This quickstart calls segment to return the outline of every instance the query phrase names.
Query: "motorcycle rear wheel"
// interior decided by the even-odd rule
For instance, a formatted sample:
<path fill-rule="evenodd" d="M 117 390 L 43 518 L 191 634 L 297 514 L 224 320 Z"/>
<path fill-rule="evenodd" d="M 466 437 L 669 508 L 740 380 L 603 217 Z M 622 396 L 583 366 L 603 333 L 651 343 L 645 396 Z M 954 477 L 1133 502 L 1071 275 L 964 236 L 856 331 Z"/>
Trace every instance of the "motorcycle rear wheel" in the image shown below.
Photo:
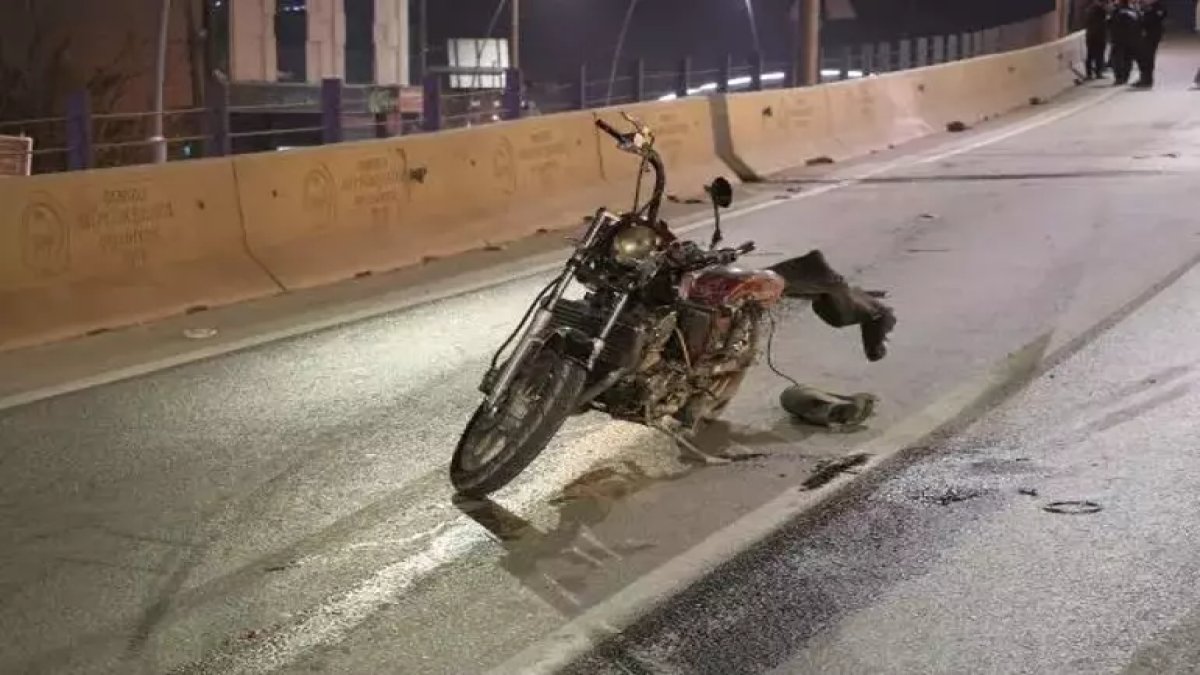
<path fill-rule="evenodd" d="M 493 414 L 484 403 L 477 409 L 460 438 L 450 468 L 450 480 L 459 495 L 470 498 L 482 498 L 502 488 L 514 479 L 538 457 L 574 410 L 587 380 L 584 366 L 551 348 L 546 347 L 531 356 L 524 367 L 520 369 Z"/>

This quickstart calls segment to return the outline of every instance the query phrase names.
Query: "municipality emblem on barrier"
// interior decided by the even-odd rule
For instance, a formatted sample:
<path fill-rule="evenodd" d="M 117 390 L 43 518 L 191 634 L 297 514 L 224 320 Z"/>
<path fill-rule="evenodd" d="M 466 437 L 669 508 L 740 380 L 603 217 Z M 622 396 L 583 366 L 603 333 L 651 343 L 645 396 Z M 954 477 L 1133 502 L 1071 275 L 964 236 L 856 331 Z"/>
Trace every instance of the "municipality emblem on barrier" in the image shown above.
<path fill-rule="evenodd" d="M 69 229 L 60 209 L 49 195 L 39 193 L 34 195 L 22 212 L 20 232 L 23 262 L 27 269 L 41 276 L 55 276 L 66 272 L 69 267 Z"/>
<path fill-rule="evenodd" d="M 337 202 L 336 187 L 332 174 L 326 165 L 322 164 L 307 172 L 303 178 L 302 193 L 302 199 L 303 211 L 312 226 L 318 228 L 330 227 L 335 223 Z"/>

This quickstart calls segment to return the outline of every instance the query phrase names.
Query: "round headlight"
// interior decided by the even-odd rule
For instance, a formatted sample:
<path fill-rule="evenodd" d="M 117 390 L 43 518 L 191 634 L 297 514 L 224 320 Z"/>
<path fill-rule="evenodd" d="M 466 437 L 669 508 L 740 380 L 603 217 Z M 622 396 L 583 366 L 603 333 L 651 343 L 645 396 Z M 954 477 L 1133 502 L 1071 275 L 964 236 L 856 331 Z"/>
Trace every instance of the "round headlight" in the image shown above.
<path fill-rule="evenodd" d="M 635 225 L 624 229 L 614 236 L 612 247 L 613 258 L 620 264 L 635 264 L 645 259 L 651 255 L 657 246 L 657 233 L 651 228 L 641 225 Z"/>

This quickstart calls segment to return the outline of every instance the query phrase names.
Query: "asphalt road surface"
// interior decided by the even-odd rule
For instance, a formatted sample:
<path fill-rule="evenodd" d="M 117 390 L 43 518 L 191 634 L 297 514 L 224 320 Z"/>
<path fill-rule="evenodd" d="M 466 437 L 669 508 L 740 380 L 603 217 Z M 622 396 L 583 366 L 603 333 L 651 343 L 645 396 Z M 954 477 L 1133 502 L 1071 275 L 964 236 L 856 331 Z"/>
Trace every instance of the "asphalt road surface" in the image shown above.
<path fill-rule="evenodd" d="M 792 423 L 775 403 L 784 385 L 760 367 L 728 414 L 729 424 L 704 442 L 741 460 L 725 467 L 696 466 L 656 433 L 591 417 L 576 419 L 524 477 L 485 506 L 463 511 L 452 503 L 445 472 L 456 437 L 477 401 L 475 387 L 489 357 L 543 280 L 519 280 L 445 301 L 0 411 L 0 673 L 479 672 L 495 666 L 757 508 L 807 480 L 824 460 L 846 456 L 1008 355 L 1034 344 L 1047 356 L 1062 350 L 1200 255 L 1196 173 L 1200 166 L 1200 105 L 1189 84 L 1197 51 L 1177 44 L 1164 55 L 1159 89 L 1146 93 L 1085 86 L 1056 102 L 959 135 L 947 135 L 821 174 L 799 173 L 755 190 L 778 200 L 728 220 L 729 240 L 757 239 L 763 266 L 819 247 L 864 286 L 889 289 L 901 320 L 888 361 L 867 366 L 854 335 L 828 330 L 798 307 L 783 313 L 775 351 L 776 363 L 799 379 L 847 392 L 872 391 L 884 401 L 869 429 L 833 436 Z"/>
<path fill-rule="evenodd" d="M 784 674 L 1120 673 L 1144 675 L 1200 672 L 1200 340 L 1200 272 L 1195 270 L 1094 343 L 1042 377 L 1012 401 L 877 487 L 865 498 L 825 514 L 819 524 L 785 530 L 642 621 L 616 641 L 576 664 L 568 673 L 777 673 Z"/>

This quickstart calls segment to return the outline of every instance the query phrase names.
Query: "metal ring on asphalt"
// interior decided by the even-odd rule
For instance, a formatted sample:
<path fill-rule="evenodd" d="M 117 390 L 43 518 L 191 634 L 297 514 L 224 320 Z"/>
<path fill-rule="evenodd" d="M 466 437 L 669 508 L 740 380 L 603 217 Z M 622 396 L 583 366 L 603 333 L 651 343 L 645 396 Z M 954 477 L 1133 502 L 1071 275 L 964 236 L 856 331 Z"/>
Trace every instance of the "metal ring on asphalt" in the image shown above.
<path fill-rule="evenodd" d="M 1103 508 L 1100 504 L 1089 501 L 1057 501 L 1049 504 L 1042 509 L 1051 513 L 1069 515 L 1085 515 L 1100 512 Z"/>

